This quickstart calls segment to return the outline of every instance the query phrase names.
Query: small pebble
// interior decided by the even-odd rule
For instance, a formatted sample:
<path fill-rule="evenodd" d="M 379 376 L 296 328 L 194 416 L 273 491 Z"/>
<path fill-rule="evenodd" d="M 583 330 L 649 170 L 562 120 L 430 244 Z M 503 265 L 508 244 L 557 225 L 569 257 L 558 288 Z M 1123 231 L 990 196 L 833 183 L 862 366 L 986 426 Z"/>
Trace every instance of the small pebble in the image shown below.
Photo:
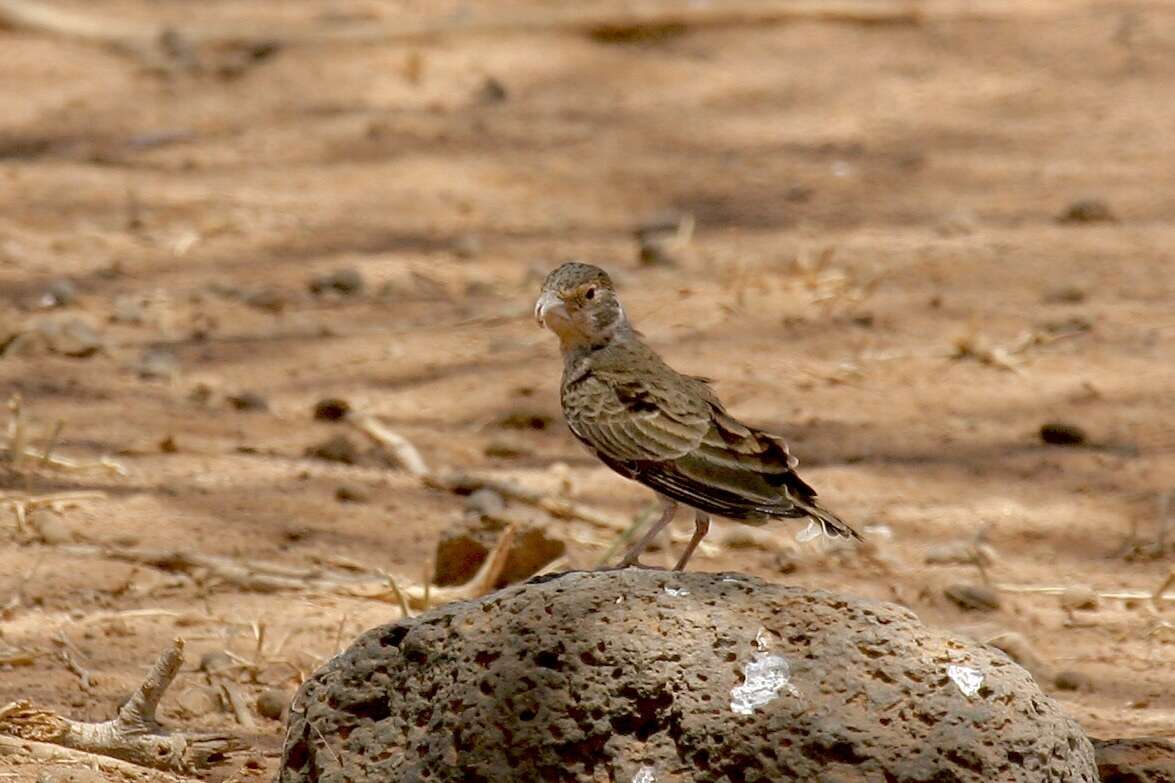
<path fill-rule="evenodd" d="M 985 566 L 991 566 L 996 561 L 997 555 L 993 547 L 984 543 L 976 544 L 971 541 L 963 540 L 943 543 L 928 548 L 924 556 L 924 562 L 929 565 L 972 565 L 979 564 Z"/>
<path fill-rule="evenodd" d="M 1116 217 L 1106 202 L 1097 198 L 1084 198 L 1073 202 L 1057 217 L 1057 221 L 1064 224 L 1070 224 L 1104 222 L 1115 222 Z"/>
<path fill-rule="evenodd" d="M 677 265 L 678 261 L 666 242 L 658 239 L 644 238 L 638 242 L 638 263 L 642 266 L 672 267 Z"/>
<path fill-rule="evenodd" d="M 233 659 L 224 650 L 215 650 L 204 653 L 201 657 L 199 665 L 200 670 L 207 673 L 215 673 L 226 669 L 234 665 Z"/>
<path fill-rule="evenodd" d="M 233 408 L 243 411 L 267 411 L 269 408 L 268 403 L 265 398 L 254 392 L 248 391 L 244 391 L 234 395 L 230 395 L 226 398 L 228 402 Z"/>
<path fill-rule="evenodd" d="M 279 313 L 283 311 L 288 303 L 286 295 L 277 289 L 266 288 L 248 295 L 245 299 L 246 304 L 253 308 L 273 313 Z"/>
<path fill-rule="evenodd" d="M 153 379 L 172 380 L 178 375 L 180 367 L 177 357 L 170 350 L 155 348 L 149 348 L 143 352 L 136 365 L 136 370 L 139 377 L 146 380 Z"/>
<path fill-rule="evenodd" d="M 533 450 L 525 446 L 505 440 L 496 439 L 492 441 L 485 447 L 484 452 L 485 456 L 493 458 L 506 459 L 510 459 L 528 457 L 533 455 Z"/>
<path fill-rule="evenodd" d="M 194 717 L 202 717 L 212 714 L 221 710 L 221 702 L 216 689 L 196 686 L 184 689 L 177 694 L 176 701 L 180 709 Z"/>
<path fill-rule="evenodd" d="M 257 713 L 262 717 L 273 720 L 282 720 L 290 700 L 290 694 L 286 691 L 279 689 L 268 689 L 260 694 L 257 699 L 256 706 Z"/>
<path fill-rule="evenodd" d="M 364 503 L 368 502 L 370 498 L 368 493 L 363 489 L 354 485 L 341 485 L 336 488 L 335 495 L 336 500 L 340 502 L 359 503 Z"/>
<path fill-rule="evenodd" d="M 343 419 L 349 414 L 351 407 L 349 403 L 345 400 L 337 398 L 326 398 L 317 402 L 314 407 L 313 419 L 323 421 L 338 421 Z"/>
<path fill-rule="evenodd" d="M 33 330 L 42 337 L 49 350 L 55 353 L 76 358 L 90 357 L 104 347 L 103 337 L 86 321 L 76 317 L 66 316 L 48 318 L 37 323 Z"/>
<path fill-rule="evenodd" d="M 1085 444 L 1088 440 L 1085 430 L 1078 425 L 1062 422 L 1047 422 L 1041 426 L 1039 434 L 1042 441 L 1046 444 L 1072 446 Z"/>
<path fill-rule="evenodd" d="M 47 309 L 66 307 L 74 303 L 77 297 L 76 287 L 69 279 L 62 279 L 50 283 L 46 290 L 42 295 L 39 302 L 40 306 Z"/>
<path fill-rule="evenodd" d="M 500 103 L 506 101 L 509 96 L 508 90 L 502 82 L 492 76 L 487 76 L 481 86 L 475 91 L 474 98 L 476 102 L 485 105 L 490 105 Z"/>
<path fill-rule="evenodd" d="M 352 441 L 344 435 L 337 434 L 320 443 L 309 447 L 304 452 L 305 456 L 322 460 L 352 465 L 357 463 L 359 456 L 358 449 Z"/>
<path fill-rule="evenodd" d="M 1054 684 L 1057 689 L 1065 691 L 1087 691 L 1091 690 L 1091 681 L 1088 675 L 1082 672 L 1074 670 L 1063 670 L 1056 673 L 1054 680 Z"/>
<path fill-rule="evenodd" d="M 201 381 L 194 384 L 188 394 L 188 400 L 198 405 L 207 405 L 212 399 L 215 390 L 212 385 L 203 381 Z"/>
<path fill-rule="evenodd" d="M 478 235 L 474 234 L 462 234 L 454 239 L 452 246 L 452 252 L 458 258 L 466 260 L 475 258 L 482 254 L 482 244 Z"/>
<path fill-rule="evenodd" d="M 794 553 L 785 551 L 777 554 L 773 561 L 773 565 L 777 572 L 781 574 L 792 574 L 799 570 L 799 564 Z"/>
<path fill-rule="evenodd" d="M 554 422 L 553 417 L 541 411 L 522 409 L 517 409 L 503 414 L 496 419 L 495 425 L 503 429 L 526 430 L 544 430 Z"/>
<path fill-rule="evenodd" d="M 174 435 L 169 434 L 160 441 L 159 446 L 161 452 L 166 453 L 175 453 L 179 451 L 179 447 Z"/>
<path fill-rule="evenodd" d="M 344 268 L 316 278 L 309 283 L 309 290 L 316 295 L 331 293 L 347 296 L 354 296 L 362 293 L 365 288 L 365 282 L 360 272 L 353 268 Z"/>
<path fill-rule="evenodd" d="M 988 643 L 1007 654 L 1009 658 L 1034 674 L 1045 672 L 1047 668 L 1038 654 L 1027 639 L 1022 634 L 1015 632 L 1000 633 Z"/>
<path fill-rule="evenodd" d="M 501 495 L 495 491 L 487 488 L 480 488 L 469 495 L 465 500 L 464 505 L 466 510 L 478 516 L 493 516 L 500 515 L 505 509 L 505 501 Z"/>
<path fill-rule="evenodd" d="M 1068 318 L 1040 322 L 1037 326 L 1041 331 L 1051 335 L 1066 335 L 1077 334 L 1092 331 L 1095 324 L 1088 318 L 1078 314 Z"/>
<path fill-rule="evenodd" d="M 464 295 L 471 298 L 492 296 L 495 292 L 494 286 L 489 282 L 477 280 L 473 280 L 466 283 L 464 289 Z"/>
<path fill-rule="evenodd" d="M 1075 586 L 1067 588 L 1061 595 L 1060 601 L 1063 608 L 1069 611 L 1082 610 L 1093 610 L 1098 608 L 1100 599 L 1096 591 L 1087 586 Z"/>
<path fill-rule="evenodd" d="M 147 305 L 141 296 L 131 295 L 121 295 L 114 300 L 111 316 L 111 320 L 118 323 L 123 323 L 137 325 L 145 322 Z"/>
<path fill-rule="evenodd" d="M 60 519 L 54 515 L 38 514 L 35 523 L 41 541 L 49 545 L 57 545 L 71 543 L 74 539 L 73 530 Z"/>
<path fill-rule="evenodd" d="M 1076 304 L 1084 302 L 1087 297 L 1086 290 L 1073 285 L 1067 285 L 1046 291 L 1042 297 L 1042 301 L 1047 304 Z"/>
<path fill-rule="evenodd" d="M 947 587 L 944 591 L 944 595 L 963 610 L 968 611 L 991 611 L 999 608 L 1001 602 L 998 593 L 993 589 L 983 585 L 957 584 Z"/>

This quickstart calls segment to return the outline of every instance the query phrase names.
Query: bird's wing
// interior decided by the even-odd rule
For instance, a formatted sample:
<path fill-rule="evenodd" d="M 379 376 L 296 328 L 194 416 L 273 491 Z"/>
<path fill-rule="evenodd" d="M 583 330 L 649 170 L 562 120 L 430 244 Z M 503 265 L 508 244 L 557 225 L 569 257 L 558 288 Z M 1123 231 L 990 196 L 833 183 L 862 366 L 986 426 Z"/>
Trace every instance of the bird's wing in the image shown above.
<path fill-rule="evenodd" d="M 856 535 L 850 528 L 816 502 L 816 492 L 794 472 L 797 463 L 782 438 L 744 425 L 726 412 L 718 398 L 702 379 L 677 374 L 651 353 L 633 360 L 626 356 L 605 357 L 606 362 L 573 375 L 573 381 L 563 385 L 563 409 L 572 432 L 613 469 L 691 507 L 736 519 L 755 521 L 773 517 L 814 517 L 833 535 Z"/>
<path fill-rule="evenodd" d="M 609 464 L 672 460 L 687 454 L 698 447 L 710 426 L 708 404 L 678 383 L 667 383 L 664 379 L 620 371 L 591 372 L 563 388 L 563 410 L 572 432 Z"/>
<path fill-rule="evenodd" d="M 811 518 L 820 524 L 827 536 L 860 538 L 855 530 L 816 501 L 816 492 L 794 471 L 797 461 L 789 452 L 783 438 L 742 425 L 716 404 L 713 410 L 712 425 L 697 448 L 677 459 L 641 464 L 633 477 L 661 493 L 697 508 L 731 518 L 757 523 L 772 517 Z"/>
<path fill-rule="evenodd" d="M 710 426 L 697 447 L 676 459 L 641 465 L 640 476 L 642 480 L 667 494 L 679 496 L 683 501 L 739 518 L 762 516 L 804 516 L 817 493 L 794 472 L 796 461 L 781 438 L 743 425 L 719 407 L 712 409 Z"/>

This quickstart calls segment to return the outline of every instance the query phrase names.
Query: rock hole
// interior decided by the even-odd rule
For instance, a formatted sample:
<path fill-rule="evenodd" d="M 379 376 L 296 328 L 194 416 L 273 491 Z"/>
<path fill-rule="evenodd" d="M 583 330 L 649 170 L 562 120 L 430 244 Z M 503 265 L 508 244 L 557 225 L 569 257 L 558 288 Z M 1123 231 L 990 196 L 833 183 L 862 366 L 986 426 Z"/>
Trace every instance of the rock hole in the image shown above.
<path fill-rule="evenodd" d="M 377 696 L 370 699 L 346 705 L 342 709 L 346 712 L 358 718 L 376 722 L 384 720 L 390 716 L 391 709 L 387 699 L 381 696 Z"/>
<path fill-rule="evenodd" d="M 379 642 L 381 646 L 385 647 L 390 646 L 398 647 L 402 640 L 409 630 L 408 626 L 395 626 L 380 638 Z"/>
<path fill-rule="evenodd" d="M 562 671 L 563 667 L 563 663 L 559 652 L 552 650 L 541 651 L 534 656 L 534 661 L 537 666 L 556 671 Z"/>
<path fill-rule="evenodd" d="M 948 750 L 945 755 L 949 761 L 957 766 L 970 771 L 982 777 L 984 776 L 985 768 L 981 760 L 972 752 L 962 748 Z"/>
<path fill-rule="evenodd" d="M 500 657 L 501 653 L 495 651 L 481 650 L 476 653 L 473 661 L 482 668 L 486 669 L 495 661 Z"/>
<path fill-rule="evenodd" d="M 857 753 L 852 743 L 844 740 L 840 740 L 829 744 L 810 742 L 802 746 L 802 752 L 808 757 L 820 763 L 838 763 L 856 765 L 864 762 L 866 758 Z"/>
<path fill-rule="evenodd" d="M 290 747 L 286 754 L 285 765 L 288 769 L 301 770 L 305 769 L 309 758 L 309 754 L 304 737 Z"/>

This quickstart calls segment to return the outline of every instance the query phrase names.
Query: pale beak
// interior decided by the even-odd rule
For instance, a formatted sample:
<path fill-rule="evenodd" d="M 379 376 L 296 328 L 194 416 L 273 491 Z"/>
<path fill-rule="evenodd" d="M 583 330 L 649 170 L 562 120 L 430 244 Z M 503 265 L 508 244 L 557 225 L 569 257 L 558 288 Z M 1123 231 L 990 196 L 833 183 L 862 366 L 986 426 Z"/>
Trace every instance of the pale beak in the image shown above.
<path fill-rule="evenodd" d="M 554 315 L 558 318 L 567 319 L 567 311 L 564 303 L 554 291 L 544 291 L 536 302 L 535 309 L 535 318 L 540 327 L 544 327 L 548 325 L 546 320 L 549 315 Z"/>

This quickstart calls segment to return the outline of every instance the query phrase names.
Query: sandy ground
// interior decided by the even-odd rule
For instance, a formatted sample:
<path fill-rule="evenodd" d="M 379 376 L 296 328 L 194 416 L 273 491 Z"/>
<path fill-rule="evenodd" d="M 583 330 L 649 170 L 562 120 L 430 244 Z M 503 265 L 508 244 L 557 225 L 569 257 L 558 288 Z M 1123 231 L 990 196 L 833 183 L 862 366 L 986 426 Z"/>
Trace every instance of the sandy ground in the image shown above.
<path fill-rule="evenodd" d="M 709 376 L 736 415 L 786 435 L 825 502 L 869 532 L 874 554 L 831 553 L 797 543 L 786 524 L 752 540 L 719 522 L 693 568 L 743 570 L 779 582 L 831 588 L 907 604 L 927 622 L 984 637 L 1022 633 L 1047 668 L 1085 674 L 1076 691 L 1040 682 L 1094 736 L 1175 735 L 1175 602 L 1106 598 L 1096 610 L 1065 611 L 1052 593 L 1003 591 L 999 610 L 965 613 L 943 595 L 947 585 L 980 581 L 974 566 L 925 564 L 929 549 L 982 538 L 996 554 L 987 574 L 997 586 L 1088 586 L 1104 593 L 1153 593 L 1171 568 L 1175 528 L 1159 552 L 1160 498 L 1175 489 L 1175 192 L 1171 189 L 1175 8 L 1107 1 L 1096 5 L 1030 3 L 963 18 L 944 5 L 917 26 L 804 23 L 700 29 L 643 41 L 609 42 L 563 33 L 451 37 L 413 44 L 310 45 L 240 53 L 199 46 L 160 66 L 83 42 L 0 29 L 0 343 L 47 319 L 84 318 L 99 334 L 101 349 L 85 359 L 62 356 L 25 337 L 0 358 L 0 396 L 22 395 L 24 427 L 39 450 L 62 421 L 55 454 L 77 460 L 114 459 L 127 474 L 0 463 L 4 497 L 96 491 L 65 509 L 36 511 L 22 530 L 10 503 L 0 509 L 0 706 L 21 698 L 79 719 L 107 719 L 173 636 L 188 640 L 188 661 L 160 713 L 167 725 L 234 732 L 252 749 L 207 775 L 212 779 L 268 777 L 276 768 L 281 722 L 224 711 L 199 659 L 217 649 L 242 657 L 237 686 L 249 704 L 266 689 L 287 690 L 364 628 L 396 618 L 395 605 L 307 590 L 259 593 L 77 550 L 79 544 L 191 551 L 303 567 L 348 561 L 419 580 L 443 530 L 461 518 L 463 501 L 367 457 L 356 467 L 304 457 L 305 449 L 347 429 L 311 417 L 316 400 L 340 396 L 410 439 L 431 465 L 502 475 L 628 519 L 649 505 L 649 494 L 600 468 L 576 444 L 559 419 L 557 345 L 529 318 L 539 279 L 559 260 L 580 256 L 610 268 L 638 328 L 680 369 Z M 200 24 L 306 24 L 421 18 L 429 4 L 406 2 L 191 3 L 120 0 L 110 16 Z M 671 267 L 639 264 L 633 227 L 664 212 L 691 215 L 697 228 Z M 609 536 L 577 522 L 551 521 L 552 533 L 569 542 L 568 566 L 591 567 L 603 555 Z M 91 771 L 0 759 L 0 781 L 90 779 Z M 311 280 L 342 268 L 358 270 L 367 285 L 357 295 L 310 294 Z M 1089 434 L 1083 447 L 1043 445 L 1038 430 L 1047 421 L 1073 422 Z M 1112 221 L 1057 220 L 1079 199 L 1101 200 Z M 61 279 L 76 289 L 66 305 L 47 309 L 45 295 Z M 263 397 L 269 410 L 237 410 L 227 398 L 248 391 Z M 502 427 L 509 414 L 539 417 L 540 430 Z M 93 679 L 87 689 L 62 659 L 63 650 Z M 358 490 L 364 502 L 339 502 L 339 486 Z"/>

